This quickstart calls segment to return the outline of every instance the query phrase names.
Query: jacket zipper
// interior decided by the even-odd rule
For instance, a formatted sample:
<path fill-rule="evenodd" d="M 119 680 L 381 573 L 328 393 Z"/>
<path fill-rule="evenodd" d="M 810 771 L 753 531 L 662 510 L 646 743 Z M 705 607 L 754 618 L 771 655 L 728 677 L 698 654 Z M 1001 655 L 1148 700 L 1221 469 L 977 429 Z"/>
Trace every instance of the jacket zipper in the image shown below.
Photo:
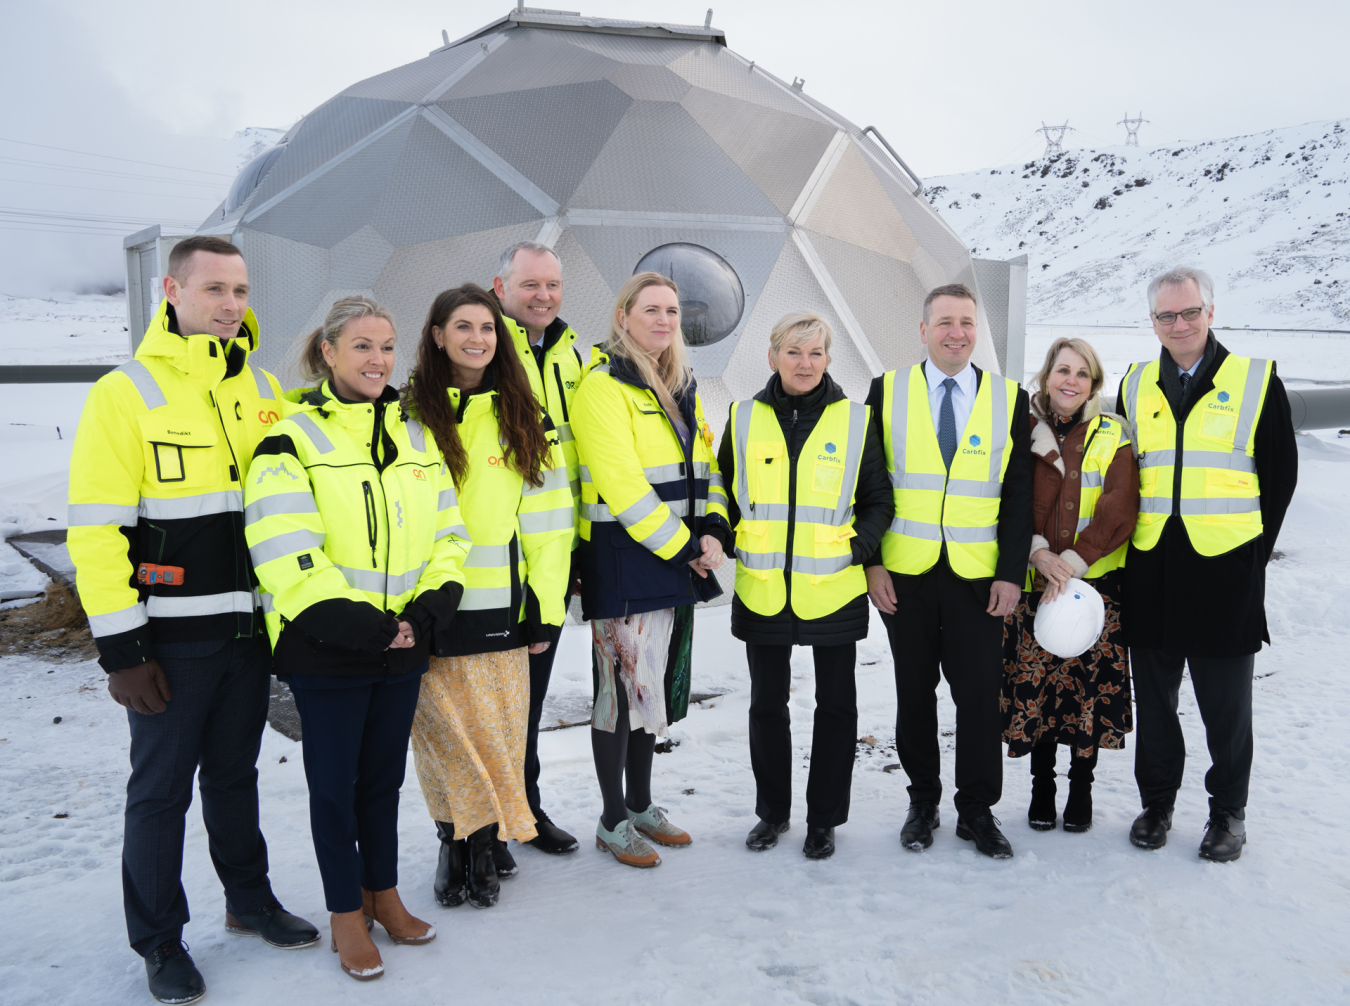
<path fill-rule="evenodd" d="M 378 569 L 377 550 L 378 529 L 374 507 L 373 489 L 370 481 L 363 481 L 362 485 L 366 514 L 369 546 L 371 551 L 373 569 Z"/>
<path fill-rule="evenodd" d="M 218 402 L 212 390 L 208 389 L 208 397 L 217 414 L 221 432 L 229 450 L 232 462 L 231 469 L 232 481 L 242 486 L 242 475 Z M 235 564 L 235 584 L 239 583 L 238 557 L 240 552 L 240 544 L 235 523 L 231 521 L 232 537 L 234 546 Z M 248 576 L 246 581 L 251 591 L 255 584 L 256 576 L 250 563 Z M 249 618 L 250 634 L 254 628 L 252 620 L 254 614 L 250 611 Z"/>
<path fill-rule="evenodd" d="M 794 551 L 796 491 L 796 472 L 800 451 L 793 455 L 793 446 L 798 418 L 798 410 L 794 408 L 787 439 L 789 470 L 787 474 L 789 495 L 785 551 L 784 577 L 785 583 L 785 602 L 784 609 L 791 621 L 794 645 L 798 642 L 798 619 L 792 616 L 792 567 Z"/>
<path fill-rule="evenodd" d="M 561 403 L 564 423 L 570 423 L 563 382 L 561 377 L 560 364 L 556 362 L 553 365 L 555 377 Z"/>

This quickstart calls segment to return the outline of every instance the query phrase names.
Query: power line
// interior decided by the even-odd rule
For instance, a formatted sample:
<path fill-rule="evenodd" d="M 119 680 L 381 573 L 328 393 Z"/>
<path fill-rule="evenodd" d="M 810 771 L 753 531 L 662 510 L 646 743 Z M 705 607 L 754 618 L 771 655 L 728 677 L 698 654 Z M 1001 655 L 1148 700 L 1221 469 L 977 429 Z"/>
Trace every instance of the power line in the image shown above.
<path fill-rule="evenodd" d="M 109 189 L 24 179 L 0 178 L 0 182 L 19 184 L 39 185 L 89 191 L 150 197 L 155 198 L 169 198 L 199 200 L 208 200 L 216 198 L 203 194 L 185 194 L 150 192 L 134 190 Z"/>
<path fill-rule="evenodd" d="M 1061 126 L 1052 127 L 1045 124 L 1043 119 L 1043 126 L 1035 132 L 1044 134 L 1046 139 L 1046 148 L 1044 154 L 1046 158 L 1057 156 L 1063 153 L 1062 142 L 1066 132 L 1076 131 L 1068 125 L 1068 120 Z"/>
<path fill-rule="evenodd" d="M 228 179 L 235 176 L 222 173 L 188 168 L 177 166 L 122 158 L 109 155 L 58 147 L 0 137 L 0 142 L 7 142 L 22 145 L 100 158 L 128 163 L 165 168 L 173 170 L 209 175 Z"/>
<path fill-rule="evenodd" d="M 225 187 L 220 183 L 195 180 L 166 178 L 161 176 L 155 176 L 97 168 L 85 168 L 29 159 L 0 156 L 0 164 L 7 164 L 24 168 L 37 167 L 47 170 L 56 170 L 76 173 L 135 179 L 178 185 L 202 187 L 218 191 Z"/>

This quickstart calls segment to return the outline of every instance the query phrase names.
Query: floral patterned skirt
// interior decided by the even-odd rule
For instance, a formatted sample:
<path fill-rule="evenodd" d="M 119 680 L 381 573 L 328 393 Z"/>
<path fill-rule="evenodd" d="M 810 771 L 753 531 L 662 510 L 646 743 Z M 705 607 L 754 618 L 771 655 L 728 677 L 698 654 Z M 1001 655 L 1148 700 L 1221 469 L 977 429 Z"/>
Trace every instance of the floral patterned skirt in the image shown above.
<path fill-rule="evenodd" d="M 464 837 L 493 822 L 499 825 L 498 838 L 524 842 L 536 836 L 535 822 L 525 794 L 523 768 L 530 698 L 528 652 L 522 647 L 510 650 L 450 658 L 432 657 L 424 678 L 411 733 L 416 769 L 427 806 L 433 820 L 454 823 L 456 837 Z"/>
<path fill-rule="evenodd" d="M 1102 635 L 1095 645 L 1079 657 L 1067 660 L 1053 656 L 1038 646 L 1034 636 L 1034 607 L 1043 595 L 1024 593 L 1016 610 L 1005 622 L 1004 651 L 1004 675 L 1000 703 L 1009 757 L 1020 757 L 1040 743 L 1068 744 L 1077 755 L 1087 757 L 1097 748 L 1123 750 L 1125 735 L 1133 730 L 1128 652 L 1120 622 L 1121 577 L 1118 570 L 1089 582 L 1099 591 L 1105 604 L 1105 623 Z"/>

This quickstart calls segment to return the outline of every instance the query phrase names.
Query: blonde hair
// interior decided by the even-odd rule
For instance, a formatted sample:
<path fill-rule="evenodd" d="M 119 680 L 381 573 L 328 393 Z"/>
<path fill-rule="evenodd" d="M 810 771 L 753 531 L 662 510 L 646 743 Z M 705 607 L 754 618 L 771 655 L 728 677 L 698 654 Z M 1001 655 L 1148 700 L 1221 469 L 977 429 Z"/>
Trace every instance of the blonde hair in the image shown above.
<path fill-rule="evenodd" d="M 1090 343 L 1082 339 L 1061 337 L 1054 341 L 1048 351 L 1042 366 L 1034 379 L 1033 400 L 1041 414 L 1047 416 L 1051 414 L 1047 382 L 1061 352 L 1065 349 L 1070 349 L 1077 353 L 1087 364 L 1092 381 L 1090 392 L 1084 401 L 1089 401 L 1098 394 L 1104 382 L 1105 374 L 1098 355 Z"/>
<path fill-rule="evenodd" d="M 833 337 L 832 328 L 820 314 L 812 311 L 805 311 L 785 315 L 773 327 L 770 334 L 770 348 L 776 356 L 786 346 L 805 346 L 819 336 L 823 336 L 823 348 L 828 360 Z"/>
<path fill-rule="evenodd" d="M 331 370 L 323 356 L 322 344 L 326 342 L 336 349 L 338 340 L 345 326 L 351 321 L 367 317 L 384 319 L 396 333 L 396 326 L 392 315 L 372 299 L 359 295 L 340 298 L 331 306 L 322 324 L 307 336 L 303 343 L 298 363 L 302 380 L 305 384 L 316 386 L 331 378 Z"/>
<path fill-rule="evenodd" d="M 654 392 L 669 415 L 679 413 L 676 398 L 681 397 L 694 381 L 682 333 L 678 328 L 668 346 L 655 360 L 645 352 L 618 319 L 619 314 L 626 316 L 631 312 L 640 293 L 651 286 L 665 286 L 678 295 L 678 288 L 674 281 L 660 273 L 648 271 L 633 275 L 621 286 L 611 318 L 611 330 L 604 349 L 610 355 L 624 358 L 637 370 L 641 378 Z"/>

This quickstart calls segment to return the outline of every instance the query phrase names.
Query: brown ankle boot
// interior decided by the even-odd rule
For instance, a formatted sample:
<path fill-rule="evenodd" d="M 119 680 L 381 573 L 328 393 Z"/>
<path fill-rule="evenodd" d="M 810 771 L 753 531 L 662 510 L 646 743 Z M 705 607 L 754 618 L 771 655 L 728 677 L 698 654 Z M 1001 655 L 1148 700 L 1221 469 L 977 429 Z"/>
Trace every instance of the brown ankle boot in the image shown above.
<path fill-rule="evenodd" d="M 384 971 L 380 954 L 374 945 L 367 928 L 363 911 L 357 910 L 352 912 L 332 913 L 330 918 L 331 946 L 333 952 L 338 954 L 340 966 L 345 973 L 357 980 L 366 981 L 381 977 Z"/>
<path fill-rule="evenodd" d="M 417 945 L 428 943 L 435 938 L 436 934 L 434 927 L 410 914 L 403 905 L 395 887 L 382 891 L 370 891 L 362 888 L 364 914 L 383 926 L 393 942 L 400 944 Z"/>

